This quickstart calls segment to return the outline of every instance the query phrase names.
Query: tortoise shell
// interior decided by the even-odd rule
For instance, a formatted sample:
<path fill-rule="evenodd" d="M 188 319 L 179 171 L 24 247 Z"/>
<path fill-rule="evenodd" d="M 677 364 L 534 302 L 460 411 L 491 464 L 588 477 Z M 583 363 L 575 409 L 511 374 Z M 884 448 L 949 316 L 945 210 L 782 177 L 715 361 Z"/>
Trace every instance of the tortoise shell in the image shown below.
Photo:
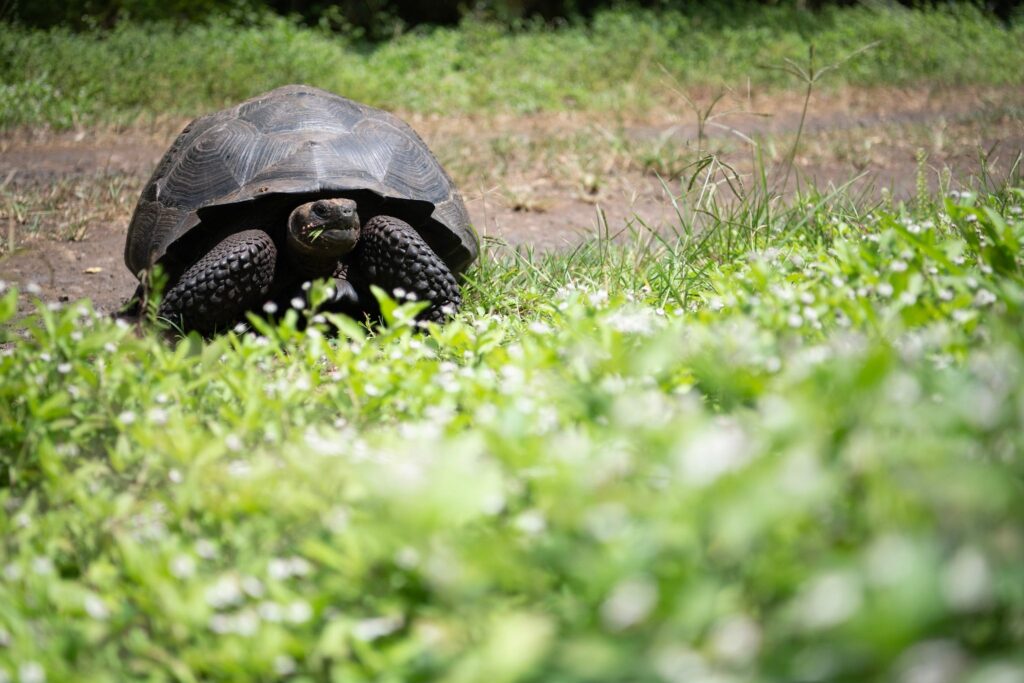
<path fill-rule="evenodd" d="M 457 276 L 477 257 L 479 245 L 462 199 L 453 182 L 415 131 L 394 115 L 306 85 L 289 85 L 262 94 L 231 108 L 196 119 L 187 126 L 164 155 L 142 193 L 129 226 L 125 250 L 125 264 L 137 276 L 174 253 L 182 259 L 195 258 L 204 233 L 255 227 L 252 221 L 283 224 L 289 210 L 297 204 L 319 197 L 350 197 L 357 201 L 363 221 L 375 214 L 389 214 L 410 223 Z"/>

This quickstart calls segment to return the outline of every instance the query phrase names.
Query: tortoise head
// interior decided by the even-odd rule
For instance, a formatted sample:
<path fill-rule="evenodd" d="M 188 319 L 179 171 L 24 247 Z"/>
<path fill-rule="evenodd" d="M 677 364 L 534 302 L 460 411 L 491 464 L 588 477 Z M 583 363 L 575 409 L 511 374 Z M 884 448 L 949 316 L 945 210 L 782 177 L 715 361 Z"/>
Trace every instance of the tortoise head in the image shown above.
<path fill-rule="evenodd" d="M 295 208 L 289 216 L 287 237 L 289 248 L 298 255 L 307 255 L 319 258 L 326 257 L 336 259 L 350 252 L 357 242 L 360 234 L 360 224 L 356 209 L 356 202 L 342 198 L 316 200 L 305 203 Z"/>

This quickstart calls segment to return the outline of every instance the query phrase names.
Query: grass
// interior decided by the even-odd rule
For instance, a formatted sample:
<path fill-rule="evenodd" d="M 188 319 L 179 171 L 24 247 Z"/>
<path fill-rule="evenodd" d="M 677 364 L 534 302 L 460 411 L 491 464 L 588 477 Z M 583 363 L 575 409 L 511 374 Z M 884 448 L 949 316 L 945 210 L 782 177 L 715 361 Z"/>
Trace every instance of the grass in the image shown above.
<path fill-rule="evenodd" d="M 467 306 L 455 322 L 419 335 L 410 323 L 411 306 L 387 306 L 389 325 L 373 333 L 339 318 L 340 337 L 331 338 L 319 317 L 298 331 L 298 312 L 205 342 L 191 336 L 172 343 L 94 315 L 87 301 L 48 306 L 12 289 L 0 294 L 0 572 L 0 676 L 17 680 L 676 681 L 892 680 L 940 677 L 986 683 L 1024 677 L 1022 437 L 1024 350 L 1023 190 L 1007 187 L 946 197 L 924 193 L 912 206 L 866 209 L 840 193 L 807 194 L 788 204 L 755 189 L 733 202 L 717 202 L 708 175 L 676 195 L 677 233 L 666 237 L 642 229 L 586 243 L 573 253 L 536 255 L 490 246 L 464 286 Z"/>
<path fill-rule="evenodd" d="M 470 21 L 458 28 L 409 33 L 385 44 L 369 46 L 282 19 L 266 19 L 247 26 L 220 21 L 185 27 L 124 25 L 110 32 L 41 31 L 0 25 L 0 128 L 45 124 L 62 127 L 170 116 L 191 116 L 200 111 L 213 110 L 284 83 L 305 81 L 381 107 L 419 112 L 610 110 L 638 113 L 672 100 L 664 82 L 666 72 L 678 87 L 788 87 L 798 85 L 789 74 L 775 68 L 791 60 L 802 61 L 813 44 L 820 64 L 834 64 L 865 46 L 878 43 L 828 76 L 832 84 L 1020 84 L 1022 26 L 1004 26 L 967 4 L 917 11 L 880 7 L 834 8 L 817 12 L 742 3 L 723 10 L 692 6 L 685 12 L 608 11 L 598 14 L 589 26 L 574 24 L 555 29 L 529 25 L 511 33 L 495 25 Z"/>

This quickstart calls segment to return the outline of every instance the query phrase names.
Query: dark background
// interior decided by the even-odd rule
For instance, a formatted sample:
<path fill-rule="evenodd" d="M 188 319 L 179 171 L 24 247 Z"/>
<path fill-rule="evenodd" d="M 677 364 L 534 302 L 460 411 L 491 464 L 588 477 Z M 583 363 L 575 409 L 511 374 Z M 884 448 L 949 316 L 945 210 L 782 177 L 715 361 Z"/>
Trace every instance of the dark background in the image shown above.
<path fill-rule="evenodd" d="M 301 21 L 372 40 L 380 40 L 417 26 L 452 25 L 469 16 L 515 24 L 524 21 L 558 22 L 584 20 L 598 10 L 607 7 L 636 7 L 678 10 L 695 13 L 711 13 L 718 16 L 756 4 L 759 0 L 737 0 L 721 2 L 698 2 L 690 0 L 528 0 L 267 0 L 0 0 L 0 19 L 37 27 L 65 26 L 77 29 L 109 28 L 122 21 L 197 21 L 213 15 L 228 16 L 244 22 L 256 21 L 270 13 L 297 17 Z M 876 4 L 896 4 L 894 0 L 760 0 L 760 4 L 787 5 L 812 11 L 831 5 Z M 1008 21 L 1024 8 L 1024 0 L 978 0 L 972 3 Z M 940 6 L 957 4 L 956 0 L 932 0 L 928 2 L 903 0 L 898 3 L 907 6 Z"/>

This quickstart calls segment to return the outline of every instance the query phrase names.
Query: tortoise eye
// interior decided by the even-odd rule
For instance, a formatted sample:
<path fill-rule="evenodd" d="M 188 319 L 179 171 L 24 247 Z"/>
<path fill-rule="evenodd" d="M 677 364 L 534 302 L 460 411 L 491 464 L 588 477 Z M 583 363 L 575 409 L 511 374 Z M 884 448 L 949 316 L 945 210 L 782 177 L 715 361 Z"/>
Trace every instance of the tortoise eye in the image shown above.
<path fill-rule="evenodd" d="M 316 216 L 322 218 L 327 217 L 329 212 L 326 206 L 322 203 L 317 202 L 313 205 L 312 209 L 312 213 Z"/>

